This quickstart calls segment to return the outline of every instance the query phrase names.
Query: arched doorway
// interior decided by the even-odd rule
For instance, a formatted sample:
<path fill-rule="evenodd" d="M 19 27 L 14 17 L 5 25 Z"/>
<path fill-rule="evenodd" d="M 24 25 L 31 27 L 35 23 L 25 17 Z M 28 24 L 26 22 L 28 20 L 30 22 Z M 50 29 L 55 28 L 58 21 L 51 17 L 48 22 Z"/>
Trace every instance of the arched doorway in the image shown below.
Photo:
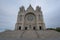
<path fill-rule="evenodd" d="M 42 30 L 41 26 L 39 26 L 39 29 Z"/>
<path fill-rule="evenodd" d="M 34 28 L 33 26 L 33 30 L 36 30 L 35 26 Z"/>
<path fill-rule="evenodd" d="M 21 30 L 21 26 L 19 26 L 19 30 Z"/>
<path fill-rule="evenodd" d="M 27 30 L 27 27 L 25 27 L 25 30 Z"/>

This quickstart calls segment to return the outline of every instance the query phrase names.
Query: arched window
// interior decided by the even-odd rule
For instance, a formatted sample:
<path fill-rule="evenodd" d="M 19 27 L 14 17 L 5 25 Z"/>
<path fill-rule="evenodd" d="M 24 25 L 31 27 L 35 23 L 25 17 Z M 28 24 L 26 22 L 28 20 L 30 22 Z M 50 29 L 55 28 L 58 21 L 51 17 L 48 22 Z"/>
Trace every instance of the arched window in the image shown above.
<path fill-rule="evenodd" d="M 39 16 L 39 21 L 41 18 L 39 14 Z"/>
<path fill-rule="evenodd" d="M 21 26 L 19 26 L 19 30 L 21 30 Z"/>
<path fill-rule="evenodd" d="M 42 20 L 42 16 L 40 14 L 39 16 L 39 20 Z"/>
<path fill-rule="evenodd" d="M 27 30 L 27 27 L 25 27 L 25 30 Z"/>
<path fill-rule="evenodd" d="M 20 19 L 21 22 L 22 20 L 22 16 L 21 14 L 19 19 Z"/>

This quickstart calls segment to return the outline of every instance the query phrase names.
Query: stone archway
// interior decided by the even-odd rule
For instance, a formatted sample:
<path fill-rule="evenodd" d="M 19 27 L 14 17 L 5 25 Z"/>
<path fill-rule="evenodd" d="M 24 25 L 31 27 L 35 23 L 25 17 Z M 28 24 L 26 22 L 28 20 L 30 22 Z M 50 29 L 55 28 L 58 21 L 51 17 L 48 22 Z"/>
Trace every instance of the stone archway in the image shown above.
<path fill-rule="evenodd" d="M 27 30 L 27 27 L 25 27 L 25 30 Z"/>
<path fill-rule="evenodd" d="M 19 30 L 21 30 L 21 26 L 19 26 Z"/>
<path fill-rule="evenodd" d="M 33 27 L 33 30 L 36 30 L 36 27 Z"/>
<path fill-rule="evenodd" d="M 42 28 L 43 27 L 39 26 L 39 29 L 42 30 Z"/>

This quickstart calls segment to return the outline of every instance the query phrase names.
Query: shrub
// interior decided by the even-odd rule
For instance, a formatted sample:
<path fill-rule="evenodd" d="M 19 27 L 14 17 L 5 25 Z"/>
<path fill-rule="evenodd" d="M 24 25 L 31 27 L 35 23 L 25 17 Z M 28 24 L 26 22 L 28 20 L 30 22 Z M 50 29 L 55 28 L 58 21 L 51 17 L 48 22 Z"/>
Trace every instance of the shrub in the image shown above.
<path fill-rule="evenodd" d="M 58 27 L 57 26 L 56 31 L 60 32 L 60 27 Z"/>
<path fill-rule="evenodd" d="M 60 32 L 60 27 L 55 28 L 57 29 L 52 28 L 48 28 L 45 30 L 53 30 L 59 32 Z"/>
<path fill-rule="evenodd" d="M 56 30 L 53 28 L 47 28 L 47 30 Z"/>

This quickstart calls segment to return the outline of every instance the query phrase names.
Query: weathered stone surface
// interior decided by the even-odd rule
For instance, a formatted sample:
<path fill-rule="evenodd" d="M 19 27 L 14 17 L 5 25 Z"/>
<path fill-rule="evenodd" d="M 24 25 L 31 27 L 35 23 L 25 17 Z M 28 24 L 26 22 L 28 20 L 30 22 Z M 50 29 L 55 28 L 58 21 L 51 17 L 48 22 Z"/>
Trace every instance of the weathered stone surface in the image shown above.
<path fill-rule="evenodd" d="M 42 12 L 41 9 L 41 7 L 37 6 L 35 11 L 31 5 L 25 10 L 25 8 L 23 6 L 21 7 L 18 13 L 16 25 L 15 23 L 15 30 L 25 30 L 25 26 L 27 29 L 28 30 L 34 30 L 34 26 L 35 28 L 35 30 L 45 30 L 45 28 L 46 30 L 45 25 Z"/>
<path fill-rule="evenodd" d="M 58 32 L 51 30 L 47 30 L 43 31 L 43 30 L 38 31 L 32 30 L 27 30 L 25 31 L 20 30 L 16 31 L 8 31 L 0 33 L 0 38 L 32 38 L 30 39 L 36 38 L 40 39 L 53 38 L 60 38 L 60 32 Z"/>

